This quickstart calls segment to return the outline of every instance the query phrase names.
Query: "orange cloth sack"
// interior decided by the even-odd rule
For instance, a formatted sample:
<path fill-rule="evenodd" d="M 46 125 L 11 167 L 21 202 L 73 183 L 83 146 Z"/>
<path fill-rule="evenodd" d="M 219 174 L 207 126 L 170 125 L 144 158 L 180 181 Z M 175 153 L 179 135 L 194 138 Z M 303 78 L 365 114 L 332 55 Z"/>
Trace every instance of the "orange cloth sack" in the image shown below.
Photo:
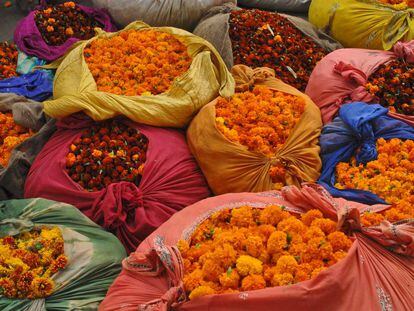
<path fill-rule="evenodd" d="M 320 174 L 321 164 L 318 141 L 322 125 L 320 111 L 310 98 L 296 89 L 275 78 L 273 70 L 264 67 L 253 69 L 243 65 L 233 66 L 232 73 L 237 86 L 237 92 L 243 92 L 254 86 L 263 85 L 273 90 L 301 97 L 305 100 L 305 107 L 303 113 L 284 144 L 271 158 L 261 153 L 251 151 L 245 146 L 227 139 L 216 126 L 216 107 L 217 99 L 204 106 L 191 123 L 187 132 L 187 138 L 190 149 L 197 160 L 211 188 L 215 194 L 222 194 L 232 192 L 257 192 L 276 189 L 269 172 L 273 165 L 279 167 L 285 172 L 276 177 L 282 184 L 299 186 L 303 182 L 316 181 Z"/>

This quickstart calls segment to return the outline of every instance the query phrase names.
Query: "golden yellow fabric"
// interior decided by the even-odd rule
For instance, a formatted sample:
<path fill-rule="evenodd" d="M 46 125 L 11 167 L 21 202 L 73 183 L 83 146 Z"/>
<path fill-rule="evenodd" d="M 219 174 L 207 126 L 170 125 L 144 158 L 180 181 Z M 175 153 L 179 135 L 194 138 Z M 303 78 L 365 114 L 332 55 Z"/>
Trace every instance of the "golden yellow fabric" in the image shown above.
<path fill-rule="evenodd" d="M 414 9 L 382 4 L 375 0 L 313 0 L 309 10 L 309 19 L 314 25 L 328 33 L 346 47 L 388 50 L 399 40 L 408 41 L 414 38 Z"/>
<path fill-rule="evenodd" d="M 48 67 L 58 67 L 54 81 L 54 100 L 44 101 L 44 110 L 50 117 L 61 118 L 82 111 L 95 120 L 100 121 L 119 115 L 124 115 L 134 121 L 154 126 L 173 127 L 185 127 L 200 108 L 219 95 L 230 96 L 234 93 L 234 81 L 217 51 L 210 43 L 186 31 L 170 27 L 155 27 L 154 29 L 175 35 L 187 46 L 188 52 L 193 60 L 189 70 L 184 74 L 176 79 L 168 91 L 160 95 L 142 96 L 130 96 L 118 95 L 98 91 L 93 77 L 83 57 L 83 51 L 86 45 L 97 38 L 112 37 L 120 32 L 109 33 L 99 30 L 94 38 L 78 43 L 63 57 Z M 140 22 L 133 22 L 123 30 L 133 29 L 140 30 L 150 27 L 144 23 Z"/>
<path fill-rule="evenodd" d="M 238 91 L 243 91 L 254 85 L 265 85 L 275 90 L 302 97 L 307 101 L 304 113 L 284 145 L 275 156 L 271 159 L 262 154 L 249 151 L 245 146 L 228 140 L 216 127 L 215 100 L 203 107 L 191 123 L 187 132 L 187 138 L 190 149 L 197 160 L 211 188 L 216 195 L 231 192 L 256 192 L 272 190 L 274 186 L 268 173 L 272 163 L 282 163 L 287 171 L 285 178 L 286 184 L 299 186 L 303 182 L 316 181 L 320 175 L 321 165 L 319 154 L 320 148 L 318 144 L 318 140 L 322 126 L 321 116 L 318 108 L 309 97 L 290 86 L 275 78 L 273 70 L 266 68 L 260 68 L 252 69 L 243 65 L 236 65 L 232 70 Z"/>

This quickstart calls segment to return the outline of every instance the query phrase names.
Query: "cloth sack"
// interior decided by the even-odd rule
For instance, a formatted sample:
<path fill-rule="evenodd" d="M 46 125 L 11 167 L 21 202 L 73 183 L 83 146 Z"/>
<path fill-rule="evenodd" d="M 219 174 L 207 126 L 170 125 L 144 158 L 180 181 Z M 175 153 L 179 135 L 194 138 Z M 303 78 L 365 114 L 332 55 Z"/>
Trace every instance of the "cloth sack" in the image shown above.
<path fill-rule="evenodd" d="M 238 0 L 238 4 L 244 7 L 255 8 L 276 11 L 302 12 L 307 12 L 311 1 L 309 0 Z"/>
<path fill-rule="evenodd" d="M 121 261 L 126 255 L 121 243 L 111 234 L 105 231 L 91 221 L 75 208 L 67 204 L 41 199 L 31 200 L 12 200 L 0 202 L 0 237 L 17 234 L 24 231 L 30 230 L 35 226 L 57 226 L 61 230 L 64 241 L 64 252 L 68 259 L 68 266 L 51 277 L 55 283 L 55 289 L 51 296 L 41 299 L 10 299 L 0 296 L 0 309 L 4 311 L 23 310 L 34 310 L 38 311 L 45 310 L 55 311 L 62 310 L 96 310 L 100 302 L 104 298 L 108 288 L 121 270 Z"/>
<path fill-rule="evenodd" d="M 354 189 L 346 190 L 342 190 L 335 188 L 336 178 L 336 167 L 339 162 L 347 162 L 355 155 L 357 162 L 365 164 L 370 161 L 376 160 L 378 156 L 376 148 L 376 142 L 378 138 L 390 139 L 394 138 L 414 140 L 414 127 L 408 125 L 387 115 L 389 110 L 377 104 L 370 105 L 365 103 L 356 102 L 343 105 L 339 111 L 339 116 L 333 120 L 333 122 L 323 127 L 320 138 L 321 156 L 323 165 L 321 175 L 318 183 L 325 187 L 333 196 L 346 198 L 346 199 L 367 204 L 385 203 L 385 201 L 372 192 Z"/>
<path fill-rule="evenodd" d="M 216 120 L 215 107 L 217 100 L 213 101 L 201 109 L 198 115 L 192 121 L 187 132 L 187 138 L 190 149 L 197 160 L 206 178 L 209 185 L 215 194 L 221 194 L 231 192 L 242 192 L 246 191 L 257 192 L 275 189 L 268 171 L 272 164 L 282 164 L 287 173 L 284 177 L 286 184 L 299 186 L 302 181 L 316 181 L 320 175 L 321 163 L 319 152 L 318 139 L 322 124 L 319 110 L 309 97 L 290 86 L 275 78 L 273 70 L 266 68 L 260 68 L 252 69 L 243 65 L 235 65 L 232 70 L 238 90 L 243 91 L 254 85 L 263 85 L 275 90 L 302 97 L 306 100 L 306 106 L 304 112 L 284 145 L 273 158 L 269 158 L 262 154 L 249 151 L 247 147 L 237 143 L 229 141 L 219 130 L 216 126 Z"/>
<path fill-rule="evenodd" d="M 31 12 L 17 24 L 14 34 L 14 41 L 19 49 L 25 53 L 32 56 L 36 56 L 41 59 L 49 62 L 57 59 L 65 54 L 65 53 L 74 43 L 80 40 L 76 38 L 71 38 L 61 45 L 55 46 L 48 45 L 43 39 L 41 34 L 36 25 L 35 18 L 35 14 L 36 10 Z M 91 16 L 102 25 L 104 30 L 109 32 L 116 31 L 116 26 L 112 23 L 111 18 L 106 10 L 102 9 L 92 8 L 76 4 L 88 15 Z M 46 1 L 42 0 L 38 10 L 47 7 Z"/>
<path fill-rule="evenodd" d="M 107 38 L 115 36 L 119 33 L 106 33 L 101 31 L 97 36 L 87 41 L 83 41 L 72 49 L 65 58 L 53 64 L 52 67 L 60 65 L 57 70 L 54 82 L 54 100 L 46 101 L 44 107 L 46 114 L 56 118 L 61 118 L 83 110 L 91 118 L 98 121 L 111 118 L 117 115 L 121 114 L 136 122 L 155 126 L 172 127 L 184 127 L 198 111 L 202 107 L 218 95 L 231 96 L 234 90 L 234 81 L 216 50 L 206 41 L 183 30 L 169 27 L 162 27 L 154 29 L 174 35 L 180 38 L 188 48 L 188 52 L 193 60 L 190 68 L 185 74 L 178 78 L 167 92 L 158 95 L 144 96 L 124 96 L 98 91 L 93 77 L 83 57 L 83 51 L 86 45 L 97 38 Z M 141 22 L 135 22 L 127 26 L 124 30 L 134 29 L 139 30 L 149 29 L 149 26 Z"/>
<path fill-rule="evenodd" d="M 129 0 L 92 0 L 93 6 L 107 9 L 116 23 L 123 27 L 136 20 L 141 20 L 152 26 L 170 26 L 192 31 L 208 9 L 215 6 L 228 2 L 236 4 L 236 0 L 195 0 L 191 1 L 181 0 L 137 0 L 133 1 Z"/>
<path fill-rule="evenodd" d="M 212 43 L 224 60 L 228 68 L 232 68 L 234 64 L 233 60 L 232 43 L 229 34 L 229 20 L 231 11 L 241 9 L 230 3 L 221 6 L 215 7 L 209 10 L 194 30 L 194 34 L 203 38 Z M 324 33 L 318 30 L 307 21 L 301 18 L 289 15 L 281 14 L 281 15 L 289 20 L 295 27 L 322 47 L 328 51 L 332 51 L 342 47 L 339 43 L 334 40 Z"/>
<path fill-rule="evenodd" d="M 207 199 L 186 208 L 173 216 L 141 244 L 136 251 L 123 261 L 123 270 L 110 288 L 106 297 L 100 306 L 100 311 L 125 310 L 182 310 L 274 310 L 276 304 L 278 310 L 284 311 L 295 310 L 366 310 L 378 311 L 383 310 L 409 310 L 414 302 L 414 298 L 411 290 L 414 284 L 414 263 L 413 252 L 414 222 L 409 222 L 393 226 L 385 221 L 380 227 L 366 228 L 360 227 L 359 214 L 366 210 L 367 206 L 341 199 L 333 199 L 323 189 L 306 186 L 301 190 L 293 186 L 284 188 L 281 192 L 248 193 L 228 194 Z M 289 212 L 300 213 L 313 208 L 319 209 L 326 215 L 338 221 L 355 239 L 353 244 L 346 257 L 336 264 L 323 271 L 313 279 L 288 286 L 267 288 L 259 290 L 219 295 L 210 295 L 187 301 L 184 292 L 182 278 L 184 273 L 181 255 L 175 245 L 179 239 L 189 239 L 194 229 L 205 219 L 215 212 L 224 208 L 235 208 L 248 204 L 261 208 L 271 204 L 284 205 Z M 386 206 L 377 206 L 377 210 L 384 210 Z"/>
<path fill-rule="evenodd" d="M 0 94 L 0 112 L 11 112 L 16 123 L 26 128 L 29 128 L 37 132 L 37 133 L 14 148 L 7 167 L 0 167 L 0 201 L 3 200 L 17 198 L 23 198 L 23 192 L 25 180 L 31 165 L 36 157 L 55 130 L 55 121 L 47 119 L 43 113 L 41 104 L 27 99 L 21 96 L 13 94 Z"/>
<path fill-rule="evenodd" d="M 66 156 L 73 141 L 81 136 L 83 130 L 89 127 L 93 123 L 90 119 L 83 116 L 76 115 L 57 123 L 58 129 L 42 150 L 30 170 L 25 186 L 25 198 L 40 197 L 68 203 L 77 207 L 87 216 L 94 221 L 115 234 L 129 251 L 133 251 L 143 239 L 171 216 L 175 212 L 187 206 L 207 197 L 210 193 L 205 181 L 188 149 L 184 134 L 178 130 L 151 127 L 137 124 L 125 119 L 120 121 L 137 129 L 145 135 L 149 140 L 144 171 L 139 187 L 129 182 L 111 183 L 108 187 L 96 192 L 88 192 L 70 178 L 66 171 Z"/>
<path fill-rule="evenodd" d="M 399 42 L 394 46 L 392 51 L 380 51 L 361 49 L 342 49 L 332 52 L 321 60 L 314 69 L 310 77 L 308 85 L 305 92 L 317 104 L 321 111 L 324 124 L 330 122 L 336 114 L 341 104 L 356 101 L 361 101 L 369 103 L 376 103 L 376 98 L 366 91 L 365 85 L 368 81 L 369 76 L 375 72 L 380 66 L 389 62 L 397 58 L 402 58 L 409 63 L 414 63 L 414 40 L 406 43 Z M 402 120 L 414 127 L 414 116 L 410 116 L 396 113 L 389 114 L 395 118 Z"/>
<path fill-rule="evenodd" d="M 309 10 L 309 21 L 319 29 L 323 30 L 337 40 L 346 47 L 385 50 L 390 50 L 397 41 L 408 41 L 414 39 L 414 9 L 395 6 L 382 3 L 377 0 L 312 0 Z"/>

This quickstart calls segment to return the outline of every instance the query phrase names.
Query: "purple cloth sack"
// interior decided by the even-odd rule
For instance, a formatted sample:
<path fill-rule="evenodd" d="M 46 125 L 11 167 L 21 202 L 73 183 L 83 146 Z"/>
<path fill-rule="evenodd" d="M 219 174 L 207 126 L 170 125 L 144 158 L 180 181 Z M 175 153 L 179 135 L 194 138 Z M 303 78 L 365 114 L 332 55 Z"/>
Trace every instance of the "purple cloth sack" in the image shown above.
<path fill-rule="evenodd" d="M 36 10 L 34 10 L 27 16 L 20 21 L 15 30 L 14 36 L 14 40 L 19 50 L 24 52 L 29 55 L 35 56 L 48 62 L 53 61 L 64 55 L 67 50 L 76 42 L 80 40 L 76 38 L 69 38 L 64 44 L 57 46 L 50 46 L 44 41 L 41 34 L 36 25 L 34 17 Z M 114 25 L 108 12 L 104 9 L 92 8 L 76 4 L 77 6 L 83 10 L 87 14 L 92 17 L 103 25 L 103 30 L 109 32 L 113 32 L 117 30 L 115 25 Z"/>

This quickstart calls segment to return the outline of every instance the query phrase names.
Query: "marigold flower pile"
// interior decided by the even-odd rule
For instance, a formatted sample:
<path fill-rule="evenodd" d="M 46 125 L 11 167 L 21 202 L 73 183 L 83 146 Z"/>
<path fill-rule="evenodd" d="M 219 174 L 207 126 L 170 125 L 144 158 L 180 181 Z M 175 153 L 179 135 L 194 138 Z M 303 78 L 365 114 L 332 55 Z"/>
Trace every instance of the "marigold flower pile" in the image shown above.
<path fill-rule="evenodd" d="M 414 0 L 378 0 L 380 3 L 387 4 L 394 6 L 397 9 L 404 9 L 408 7 L 414 8 Z"/>
<path fill-rule="evenodd" d="M 0 296 L 4 296 L 8 298 L 26 298 L 33 299 L 46 297 L 52 294 L 55 284 L 51 278 L 54 274 L 63 269 L 67 266 L 68 260 L 64 253 L 64 241 L 59 227 L 34 227 L 31 231 L 23 232 L 16 236 L 7 236 L 0 239 Z"/>
<path fill-rule="evenodd" d="M 352 242 L 344 233 L 337 231 L 337 223 L 329 219 L 324 218 L 321 212 L 317 210 L 311 210 L 301 216 L 297 216 L 289 212 L 283 207 L 273 205 L 260 209 L 246 205 L 241 207 L 232 209 L 225 209 L 215 213 L 197 227 L 191 237 L 190 241 L 180 240 L 177 245 L 184 260 L 185 273 L 183 281 L 185 289 L 191 300 L 206 295 L 228 293 L 260 289 L 267 287 L 282 286 L 289 285 L 311 279 L 346 256 Z"/>
<path fill-rule="evenodd" d="M 382 106 L 387 107 L 392 111 L 407 115 L 414 115 L 414 64 L 407 63 L 400 59 L 395 59 L 388 63 L 380 66 L 369 78 L 366 88 L 371 94 L 376 96 L 379 102 Z"/>
<path fill-rule="evenodd" d="M 102 25 L 92 17 L 87 14 L 78 6 L 73 2 L 64 2 L 66 3 L 51 6 L 35 12 L 35 19 L 36 25 L 44 40 L 49 45 L 56 46 L 64 44 L 69 38 L 76 38 L 82 40 L 89 39 L 95 35 L 94 28 L 97 27 L 102 27 Z"/>
<path fill-rule="evenodd" d="M 274 69 L 278 78 L 300 90 L 304 91 L 306 87 L 311 73 L 317 62 L 321 60 L 328 52 L 318 45 L 294 26 L 290 21 L 278 14 L 259 10 L 248 10 L 242 9 L 240 10 L 232 11 L 230 15 L 230 28 L 229 33 L 233 50 L 234 64 L 243 64 L 252 67 L 268 67 Z"/>
<path fill-rule="evenodd" d="M 170 34 L 154 30 L 128 30 L 110 38 L 99 38 L 93 41 L 84 50 L 84 57 L 100 91 L 131 96 L 140 95 L 156 95 L 167 91 L 173 83 L 174 79 L 185 73 L 190 67 L 192 60 L 187 51 L 187 47 L 174 36 Z"/>
<path fill-rule="evenodd" d="M 0 166 L 5 167 L 8 165 L 12 150 L 18 145 L 33 135 L 34 135 L 34 132 L 19 125 L 14 122 L 13 115 L 10 113 L 0 113 Z"/>
<path fill-rule="evenodd" d="M 0 80 L 10 78 L 16 76 L 17 76 L 16 70 L 17 66 L 17 62 L 18 52 L 15 45 L 12 43 L 4 42 L 0 42 Z"/>
<path fill-rule="evenodd" d="M 83 132 L 80 138 L 73 141 L 69 148 L 69 152 L 66 157 L 66 168 L 70 177 L 82 187 L 89 191 L 98 191 L 104 188 L 110 184 L 122 181 L 127 181 L 139 185 L 143 172 L 148 144 L 148 139 L 141 133 L 137 130 L 114 120 L 110 120 L 104 122 L 98 123 Z"/>
<path fill-rule="evenodd" d="M 335 185 L 338 189 L 357 189 L 369 191 L 377 195 L 392 205 L 392 208 L 382 213 L 365 213 L 362 218 L 362 223 L 368 226 L 378 224 L 385 219 L 393 222 L 414 217 L 414 209 L 411 207 L 414 202 L 414 141 L 397 139 L 385 140 L 381 138 L 377 140 L 377 146 L 378 156 L 377 160 L 371 161 L 365 165 L 361 164 L 357 164 L 355 158 L 351 159 L 350 163 L 342 162 L 336 166 L 337 182 Z"/>
<path fill-rule="evenodd" d="M 240 143 L 252 151 L 261 153 L 270 158 L 274 156 L 287 140 L 291 132 L 296 125 L 304 111 L 306 103 L 304 99 L 300 97 L 272 90 L 264 86 L 256 86 L 253 90 L 241 93 L 237 93 L 230 99 L 218 98 L 216 105 L 216 123 L 219 130 L 231 141 Z M 276 188 L 283 186 L 283 177 L 285 174 L 284 167 L 273 165 L 269 173 Z"/>

